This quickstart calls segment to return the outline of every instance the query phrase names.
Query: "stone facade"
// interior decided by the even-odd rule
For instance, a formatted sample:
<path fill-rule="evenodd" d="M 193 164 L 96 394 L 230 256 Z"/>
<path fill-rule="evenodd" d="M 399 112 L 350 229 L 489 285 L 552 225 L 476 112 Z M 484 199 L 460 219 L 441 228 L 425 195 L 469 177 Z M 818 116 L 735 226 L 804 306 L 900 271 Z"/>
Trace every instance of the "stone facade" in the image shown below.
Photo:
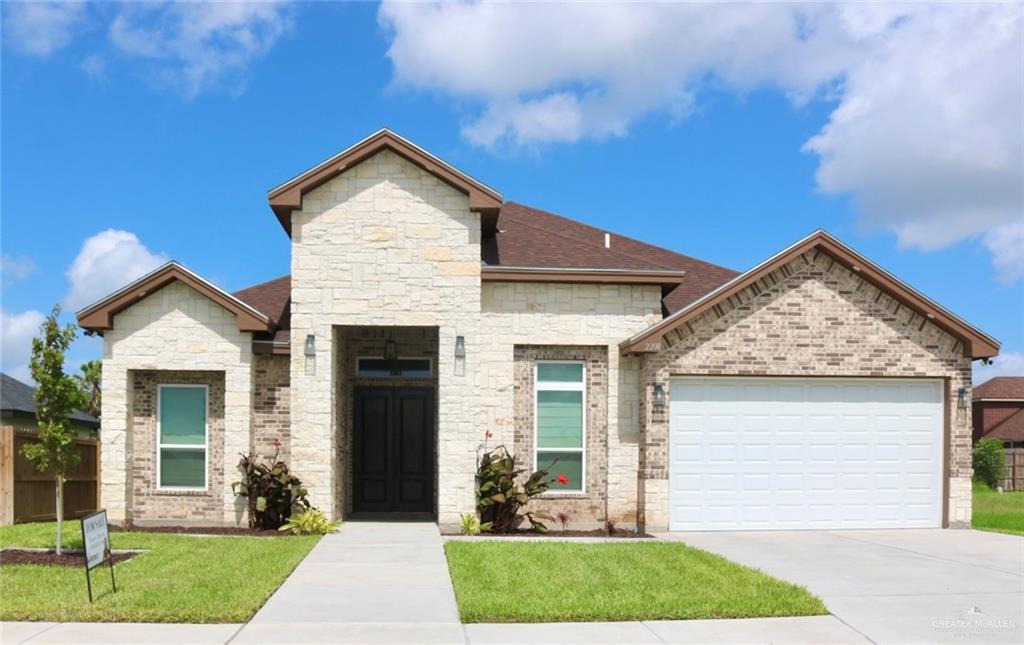
<path fill-rule="evenodd" d="M 468 365 L 464 376 L 455 375 L 453 355 L 457 336 L 463 336 L 469 357 L 480 355 L 480 215 L 469 210 L 468 196 L 386 149 L 303 195 L 302 209 L 292 212 L 291 386 L 296 395 L 292 401 L 292 465 L 309 485 L 312 503 L 338 516 L 342 515 L 341 495 L 343 487 L 338 447 L 338 367 L 345 360 L 336 334 L 339 326 L 437 327 L 438 333 L 438 513 L 441 523 L 456 524 L 459 514 L 473 508 L 473 472 L 480 413 L 480 372 Z M 308 334 L 316 337 L 316 373 L 308 373 L 302 345 Z"/>
<path fill-rule="evenodd" d="M 223 374 L 223 429 L 220 455 L 235 455 L 246 451 L 250 445 L 252 410 L 252 367 L 251 334 L 240 332 L 234 315 L 182 283 L 174 282 L 115 315 L 113 328 L 104 334 L 101 473 L 103 479 L 100 504 L 107 509 L 110 522 L 120 523 L 130 519 L 135 486 L 129 473 L 134 473 L 136 458 L 148 459 L 148 452 L 137 453 L 134 444 L 134 394 L 133 371 L 216 372 Z M 227 459 L 218 467 L 222 471 L 209 479 L 219 482 L 209 493 L 216 499 L 217 512 L 211 511 L 203 501 L 202 517 L 230 524 L 238 523 L 240 506 L 229 486 L 236 478 L 235 461 Z M 181 494 L 181 503 L 187 506 L 195 500 L 190 496 Z"/>
<path fill-rule="evenodd" d="M 516 420 L 533 413 L 517 408 L 516 388 L 521 385 L 516 377 L 514 355 L 517 346 L 533 346 L 570 351 L 582 347 L 601 347 L 607 362 L 606 393 L 607 429 L 602 431 L 607 441 L 606 501 L 599 502 L 600 512 L 579 512 L 580 519 L 586 521 L 610 517 L 625 525 L 635 522 L 637 505 L 637 468 L 640 439 L 640 363 L 639 358 L 620 356 L 619 342 L 661 320 L 661 289 L 656 286 L 624 285 L 513 283 L 483 283 L 481 326 L 486 341 L 473 368 L 480 371 L 482 425 L 476 428 L 476 445 L 481 444 L 488 429 L 494 434 L 490 444 L 516 445 Z M 521 457 L 532 460 L 532 454 Z"/>
<path fill-rule="evenodd" d="M 580 493 L 558 492 L 558 484 L 553 485 L 547 493 L 531 502 L 531 508 L 553 515 L 563 511 L 571 517 L 573 527 L 580 528 L 600 525 L 609 516 L 608 509 L 608 347 L 530 346 L 516 346 L 514 352 L 515 454 L 521 458 L 523 467 L 531 471 L 547 464 L 535 463 L 535 365 L 540 360 L 566 360 L 583 361 L 585 369 L 585 489 Z M 636 519 L 629 513 L 628 522 Z"/>
<path fill-rule="evenodd" d="M 672 375 L 927 377 L 945 380 L 948 432 L 947 457 L 949 472 L 947 519 L 952 526 L 968 524 L 971 516 L 971 422 L 969 412 L 958 409 L 955 392 L 971 383 L 971 358 L 964 356 L 962 343 L 820 252 L 811 251 L 764 277 L 754 285 L 666 336 L 664 350 L 644 357 L 641 383 L 663 383 L 667 390 Z M 659 411 L 651 405 L 651 388 L 644 388 L 644 446 L 641 461 L 642 509 L 648 530 L 664 530 L 668 525 L 668 406 Z"/>
<path fill-rule="evenodd" d="M 290 364 L 288 356 L 268 354 L 253 354 L 253 384 L 254 392 L 252 434 L 251 450 L 261 459 L 270 460 L 277 454 L 280 460 L 290 463 L 290 449 L 291 441 L 290 418 L 291 395 L 290 386 Z"/>
<path fill-rule="evenodd" d="M 238 477 L 226 482 L 224 445 L 225 419 L 225 380 L 223 371 L 167 371 L 144 370 L 132 371 L 130 380 L 132 384 L 130 440 L 133 450 L 131 486 L 129 504 L 132 522 L 142 525 L 154 523 L 196 524 L 205 525 L 222 523 L 224 511 L 222 490 Z M 177 491 L 159 490 L 157 479 L 157 437 L 158 387 L 167 384 L 205 385 L 207 389 L 207 445 L 207 488 L 203 491 Z M 237 463 L 233 455 L 228 462 Z"/>

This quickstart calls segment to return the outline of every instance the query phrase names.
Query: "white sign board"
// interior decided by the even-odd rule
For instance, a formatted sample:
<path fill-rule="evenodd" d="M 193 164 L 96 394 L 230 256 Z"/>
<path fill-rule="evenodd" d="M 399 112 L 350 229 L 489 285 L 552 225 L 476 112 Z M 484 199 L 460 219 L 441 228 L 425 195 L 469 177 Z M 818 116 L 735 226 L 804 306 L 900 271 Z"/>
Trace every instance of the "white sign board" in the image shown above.
<path fill-rule="evenodd" d="M 82 527 L 87 569 L 91 569 L 103 563 L 109 548 L 108 528 L 106 510 L 102 510 L 82 518 Z"/>

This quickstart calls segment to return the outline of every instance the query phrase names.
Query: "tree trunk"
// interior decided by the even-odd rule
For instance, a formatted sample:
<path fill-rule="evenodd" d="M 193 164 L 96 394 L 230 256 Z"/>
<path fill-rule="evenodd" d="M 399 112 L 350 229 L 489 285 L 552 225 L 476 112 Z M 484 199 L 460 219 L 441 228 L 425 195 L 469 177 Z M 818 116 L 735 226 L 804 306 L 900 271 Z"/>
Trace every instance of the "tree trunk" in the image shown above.
<path fill-rule="evenodd" d="M 59 475 L 56 479 L 56 509 L 57 535 L 56 552 L 58 555 L 63 553 L 62 532 L 63 534 L 63 490 L 64 478 Z"/>

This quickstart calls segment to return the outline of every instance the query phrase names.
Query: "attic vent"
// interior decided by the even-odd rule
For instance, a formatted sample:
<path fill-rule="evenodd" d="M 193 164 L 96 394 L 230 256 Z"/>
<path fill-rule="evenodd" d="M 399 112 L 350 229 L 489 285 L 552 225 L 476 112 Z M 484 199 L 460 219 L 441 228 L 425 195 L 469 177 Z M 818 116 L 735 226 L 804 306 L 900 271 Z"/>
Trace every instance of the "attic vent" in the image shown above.
<path fill-rule="evenodd" d="M 605 232 L 604 237 L 604 247 L 606 248 L 610 248 L 610 234 Z"/>

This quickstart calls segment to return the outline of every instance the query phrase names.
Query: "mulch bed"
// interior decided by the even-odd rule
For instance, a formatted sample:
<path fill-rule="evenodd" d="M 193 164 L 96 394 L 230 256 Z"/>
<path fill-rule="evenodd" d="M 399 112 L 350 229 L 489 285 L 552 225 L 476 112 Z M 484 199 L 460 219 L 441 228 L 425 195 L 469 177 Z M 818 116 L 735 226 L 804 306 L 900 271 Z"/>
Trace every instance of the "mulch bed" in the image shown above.
<path fill-rule="evenodd" d="M 148 526 L 144 527 L 131 525 L 125 526 L 110 525 L 110 532 L 134 532 L 176 534 L 209 535 L 259 537 L 278 537 L 291 535 L 291 531 L 280 531 L 272 529 L 251 529 L 247 527 L 235 527 L 213 526 L 204 527 L 198 526 Z"/>
<path fill-rule="evenodd" d="M 654 538 L 650 534 L 631 531 L 624 529 L 616 529 L 611 535 L 605 529 L 581 530 L 550 530 L 545 533 L 539 533 L 530 529 L 517 529 L 508 533 L 481 533 L 480 537 L 542 537 L 561 538 L 572 537 L 595 538 L 620 538 L 624 539 L 639 538 Z"/>
<path fill-rule="evenodd" d="M 54 551 L 41 551 L 17 549 L 5 549 L 0 552 L 0 565 L 22 565 L 26 564 L 51 566 L 84 567 L 84 555 L 80 553 L 64 553 L 59 555 Z M 128 553 L 115 553 L 110 556 L 115 563 L 123 562 L 139 554 L 132 552 Z"/>

